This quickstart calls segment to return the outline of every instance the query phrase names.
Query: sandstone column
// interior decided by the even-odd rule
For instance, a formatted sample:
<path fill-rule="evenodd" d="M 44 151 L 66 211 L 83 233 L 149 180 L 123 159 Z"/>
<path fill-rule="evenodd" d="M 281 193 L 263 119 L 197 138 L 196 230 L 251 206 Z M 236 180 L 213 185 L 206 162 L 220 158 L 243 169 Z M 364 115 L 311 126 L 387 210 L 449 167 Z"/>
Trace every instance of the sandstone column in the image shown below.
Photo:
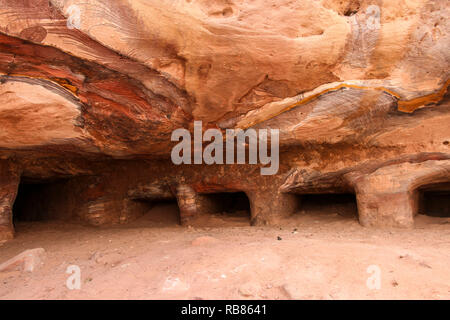
<path fill-rule="evenodd" d="M 185 184 L 177 185 L 175 192 L 180 212 L 180 216 L 181 224 L 184 225 L 188 224 L 190 219 L 196 215 L 197 209 L 197 194 L 193 188 Z"/>
<path fill-rule="evenodd" d="M 392 192 L 388 190 L 369 190 L 364 186 L 358 186 L 356 193 L 360 225 L 374 227 L 392 227 L 411 228 L 414 224 L 414 216 L 418 209 L 418 192 L 406 191 Z"/>
<path fill-rule="evenodd" d="M 294 213 L 299 209 L 300 199 L 298 196 L 292 194 L 282 193 L 276 188 L 269 188 L 271 189 L 257 190 L 246 192 L 250 202 L 252 225 L 274 225 L 282 219 Z"/>
<path fill-rule="evenodd" d="M 0 240 L 5 240 L 12 239 L 14 235 L 13 219 L 12 214 L 12 210 L 13 206 L 17 193 L 20 180 L 20 176 L 19 172 L 12 164 L 7 161 L 2 160 L 0 163 Z"/>
<path fill-rule="evenodd" d="M 409 228 L 414 226 L 414 215 L 418 212 L 419 194 L 411 185 L 412 181 L 411 173 L 407 174 L 395 166 L 380 169 L 371 174 L 358 177 L 353 183 L 355 189 L 357 201 L 360 225 L 374 227 L 392 227 Z"/>
<path fill-rule="evenodd" d="M 84 222 L 93 226 L 98 226 L 112 224 L 120 223 L 120 215 L 122 211 L 122 203 L 123 197 L 118 193 L 114 193 L 115 186 L 119 183 L 113 179 L 107 179 L 104 177 L 82 177 L 74 181 L 74 190 L 81 190 L 74 195 L 74 199 L 76 202 L 76 215 Z"/>

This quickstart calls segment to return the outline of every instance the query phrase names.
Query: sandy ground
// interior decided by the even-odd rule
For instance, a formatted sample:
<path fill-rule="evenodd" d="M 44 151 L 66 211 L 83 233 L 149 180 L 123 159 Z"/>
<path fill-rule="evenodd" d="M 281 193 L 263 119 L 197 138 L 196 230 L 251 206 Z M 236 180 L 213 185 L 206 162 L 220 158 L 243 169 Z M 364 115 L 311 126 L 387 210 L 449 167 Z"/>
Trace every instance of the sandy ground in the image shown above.
<path fill-rule="evenodd" d="M 450 299 L 450 218 L 417 217 L 415 230 L 374 230 L 361 227 L 353 216 L 346 214 L 353 209 L 335 207 L 320 211 L 310 208 L 297 214 L 285 222 L 283 227 L 250 227 L 245 216 L 211 216 L 199 226 L 185 228 L 176 225 L 176 216 L 168 214 L 177 209 L 166 205 L 154 209 L 155 213 L 129 225 L 110 228 L 95 228 L 60 222 L 38 222 L 17 224 L 17 238 L 0 246 L 0 263 L 27 249 L 43 247 L 47 254 L 44 265 L 32 274 L 15 271 L 0 273 L 0 299 Z M 81 271 L 81 290 L 69 290 L 65 284 L 69 276 L 66 271 L 70 265 L 78 265 Z M 367 270 L 380 270 L 380 289 L 367 285 L 368 278 L 377 276 Z M 208 223 L 217 227 L 207 227 Z"/>

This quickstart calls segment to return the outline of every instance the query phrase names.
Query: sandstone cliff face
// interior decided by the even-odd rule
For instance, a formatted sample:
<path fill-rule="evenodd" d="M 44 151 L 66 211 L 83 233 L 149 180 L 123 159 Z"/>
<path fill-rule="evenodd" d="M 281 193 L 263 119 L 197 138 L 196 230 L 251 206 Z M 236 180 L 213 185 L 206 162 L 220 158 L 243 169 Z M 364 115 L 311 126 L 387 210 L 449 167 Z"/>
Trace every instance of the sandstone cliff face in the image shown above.
<path fill-rule="evenodd" d="M 44 182 L 62 178 L 70 179 L 66 187 L 54 191 L 54 199 L 62 189 L 70 201 L 58 204 L 83 220 L 94 224 L 123 223 L 143 213 L 136 199 L 177 197 L 184 222 L 202 208 L 203 194 L 224 191 L 244 191 L 250 199 L 253 223 L 276 223 L 277 217 L 293 213 L 299 206 L 297 194 L 315 193 L 356 192 L 362 225 L 412 226 L 422 189 L 448 190 L 450 149 L 450 105 L 447 93 L 449 83 L 450 11 L 447 1 L 317 0 L 298 1 L 226 0 L 117 0 L 0 0 L 0 238 L 12 236 L 12 208 L 20 181 Z M 175 166 L 170 163 L 171 133 L 178 128 L 192 129 L 194 120 L 202 120 L 204 128 L 276 128 L 280 130 L 281 162 L 278 175 L 263 178 L 253 165 Z"/>

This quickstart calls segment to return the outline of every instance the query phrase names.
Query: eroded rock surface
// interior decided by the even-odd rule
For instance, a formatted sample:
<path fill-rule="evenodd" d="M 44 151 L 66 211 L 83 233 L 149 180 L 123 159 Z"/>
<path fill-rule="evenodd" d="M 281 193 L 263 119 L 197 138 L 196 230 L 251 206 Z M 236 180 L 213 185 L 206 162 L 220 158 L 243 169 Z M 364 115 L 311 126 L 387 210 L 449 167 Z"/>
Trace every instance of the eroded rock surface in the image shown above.
<path fill-rule="evenodd" d="M 221 192 L 245 192 L 249 199 L 252 224 L 272 224 L 300 208 L 302 194 L 352 192 L 357 194 L 360 222 L 367 226 L 411 226 L 419 206 L 420 190 L 428 188 L 448 190 L 450 149 L 450 104 L 447 92 L 449 82 L 450 10 L 446 0 L 425 1 L 405 0 L 300 1 L 192 0 L 164 1 L 50 0 L 0 0 L 0 239 L 12 238 L 13 207 L 19 184 L 48 184 L 61 179 L 59 185 L 42 190 L 42 198 L 54 205 L 42 204 L 49 216 L 80 220 L 96 225 L 128 222 L 145 213 L 144 199 L 177 199 L 182 222 L 187 223 L 192 216 L 212 208 L 203 195 Z M 257 165 L 197 165 L 175 166 L 170 162 L 171 134 L 177 128 L 193 129 L 193 120 L 203 120 L 203 128 L 280 129 L 280 170 L 274 176 L 261 176 Z"/>

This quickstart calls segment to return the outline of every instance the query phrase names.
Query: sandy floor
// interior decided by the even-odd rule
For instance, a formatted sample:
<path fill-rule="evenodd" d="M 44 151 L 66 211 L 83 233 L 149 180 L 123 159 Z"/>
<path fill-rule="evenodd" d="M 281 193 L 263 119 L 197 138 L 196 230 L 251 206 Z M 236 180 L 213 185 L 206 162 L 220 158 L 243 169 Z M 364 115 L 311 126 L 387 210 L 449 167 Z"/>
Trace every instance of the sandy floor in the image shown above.
<path fill-rule="evenodd" d="M 248 227 L 245 217 L 213 216 L 208 221 L 220 228 L 202 227 L 183 228 L 175 225 L 176 219 L 169 215 L 165 218 L 146 216 L 130 225 L 111 228 L 95 228 L 58 222 L 18 223 L 16 239 L 0 246 L 0 263 L 27 249 L 42 247 L 48 252 L 44 265 L 34 273 L 26 274 L 19 271 L 0 273 L 0 299 L 236 299 L 450 299 L 450 218 L 433 218 L 418 215 L 415 230 L 374 230 L 361 227 L 353 217 L 345 216 L 335 208 L 326 212 L 316 212 L 312 209 L 300 213 L 287 221 L 282 228 Z M 81 290 L 70 290 L 66 287 L 67 267 L 75 264 L 81 268 Z M 367 279 L 375 275 L 367 272 L 369 266 L 380 271 L 381 287 L 377 289 L 367 287 Z M 172 207 L 158 208 L 160 214 L 171 212 Z"/>

